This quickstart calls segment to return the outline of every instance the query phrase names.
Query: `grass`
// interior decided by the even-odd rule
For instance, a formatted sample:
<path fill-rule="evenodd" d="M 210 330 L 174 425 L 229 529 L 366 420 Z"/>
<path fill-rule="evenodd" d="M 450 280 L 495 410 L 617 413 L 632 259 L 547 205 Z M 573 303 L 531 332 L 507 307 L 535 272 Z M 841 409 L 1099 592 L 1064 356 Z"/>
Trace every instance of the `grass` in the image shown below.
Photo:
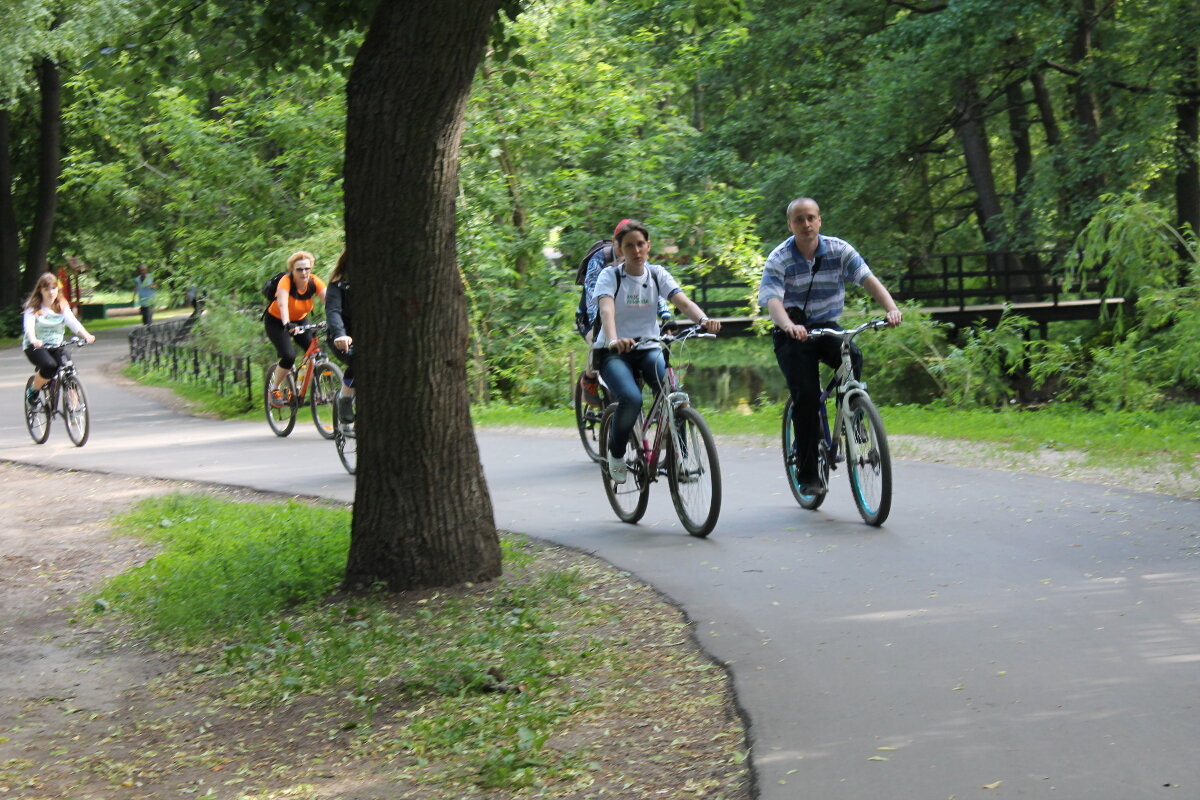
<path fill-rule="evenodd" d="M 648 796 L 653 788 L 628 784 L 650 776 L 611 776 L 609 770 L 629 769 L 628 760 L 608 756 L 624 747 L 623 735 L 645 736 L 640 720 L 668 714 L 672 738 L 722 718 L 727 709 L 723 673 L 681 649 L 687 626 L 674 610 L 645 617 L 646 607 L 666 608 L 648 589 L 630 584 L 626 576 L 577 556 L 565 565 L 557 551 L 508 535 L 501 540 L 506 576 L 492 586 L 404 595 L 333 595 L 345 563 L 351 512 L 299 503 L 236 503 L 201 495 L 181 494 L 147 500 L 116 521 L 119 530 L 155 543 L 161 552 L 144 565 L 112 578 L 89 603 L 98 612 L 117 612 L 134 621 L 162 648 L 190 647 L 196 662 L 183 671 L 186 688 L 175 683 L 164 692 L 188 695 L 187 709 L 205 708 L 206 725 L 219 724 L 223 741 L 197 741 L 193 720 L 157 725 L 159 752 L 173 761 L 186 760 L 189 747 L 201 747 L 206 760 L 233 758 L 252 764 L 247 749 L 268 746 L 274 734 L 264 718 L 288 718 L 286 755 L 262 760 L 278 771 L 289 756 L 314 773 L 336 772 L 332 760 L 365 757 L 401 772 L 393 781 L 426 786 L 420 797 L 531 796 L 580 796 L 610 782 L 613 796 Z M 673 783 L 684 773 L 708 777 L 706 797 L 741 797 L 744 745 L 736 718 L 730 716 L 696 746 L 718 753 L 715 761 L 684 745 L 637 746 L 635 758 Z M 335 752 L 295 755 L 296 741 L 338 745 Z"/>

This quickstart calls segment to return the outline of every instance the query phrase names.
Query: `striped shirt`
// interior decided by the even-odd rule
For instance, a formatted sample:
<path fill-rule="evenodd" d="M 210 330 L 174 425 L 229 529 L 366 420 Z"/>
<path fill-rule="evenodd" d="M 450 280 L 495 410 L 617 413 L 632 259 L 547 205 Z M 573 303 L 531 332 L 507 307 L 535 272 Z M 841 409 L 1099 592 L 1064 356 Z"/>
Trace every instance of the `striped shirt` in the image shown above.
<path fill-rule="evenodd" d="M 760 306 L 766 307 L 770 298 L 780 298 L 785 308 L 804 309 L 807 320 L 822 323 L 835 323 L 844 308 L 845 285 L 848 281 L 860 286 L 872 273 L 865 261 L 848 242 L 834 237 L 819 236 L 814 260 L 808 260 L 798 251 L 793 235 L 776 247 L 768 256 L 760 284 L 758 298 Z M 814 271 L 814 267 L 819 260 L 819 268 Z"/>

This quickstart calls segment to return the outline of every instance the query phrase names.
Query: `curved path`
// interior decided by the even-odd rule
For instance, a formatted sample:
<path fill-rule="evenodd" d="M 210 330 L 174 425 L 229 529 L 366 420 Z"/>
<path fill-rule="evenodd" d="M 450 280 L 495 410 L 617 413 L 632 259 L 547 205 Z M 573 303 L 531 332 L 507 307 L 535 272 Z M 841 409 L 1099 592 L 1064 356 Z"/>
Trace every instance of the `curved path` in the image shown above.
<path fill-rule="evenodd" d="M 775 449 L 721 445 L 726 498 L 719 525 L 709 540 L 692 539 L 678 525 L 665 487 L 654 486 L 647 518 L 636 527 L 618 523 L 605 502 L 597 472 L 567 432 L 516 434 L 486 430 L 477 434 L 499 526 L 596 554 L 650 582 L 687 611 L 706 650 L 732 670 L 737 696 L 749 718 L 760 797 L 775 799 L 963 798 L 983 795 L 1099 799 L 1200 796 L 1200 502 L 1017 474 L 899 461 L 895 503 L 888 524 L 878 531 L 862 525 L 842 483 L 818 513 L 801 511 L 786 490 Z M 290 439 L 276 439 L 262 422 L 219 422 L 181 416 L 106 379 L 101 368 L 124 354 L 124 335 L 110 330 L 97 345 L 77 352 L 93 412 L 92 440 L 81 450 L 71 446 L 59 421 L 45 446 L 31 444 L 20 416 L 20 392 L 30 368 L 17 349 L 0 352 L 0 459 L 45 466 L 212 482 L 350 501 L 354 487 L 332 449 L 302 417 Z"/>

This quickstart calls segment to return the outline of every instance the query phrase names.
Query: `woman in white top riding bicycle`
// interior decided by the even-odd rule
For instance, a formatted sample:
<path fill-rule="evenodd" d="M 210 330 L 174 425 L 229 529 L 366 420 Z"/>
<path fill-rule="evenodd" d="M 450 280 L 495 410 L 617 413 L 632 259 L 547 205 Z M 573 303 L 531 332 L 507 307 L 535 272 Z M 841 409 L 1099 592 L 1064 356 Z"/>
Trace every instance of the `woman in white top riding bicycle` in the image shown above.
<path fill-rule="evenodd" d="M 703 326 L 705 332 L 716 333 L 720 328 L 719 321 L 709 319 L 699 307 L 687 297 L 665 267 L 649 263 L 650 237 L 647 228 L 637 220 L 627 220 L 614 236 L 620 262 L 604 269 L 597 281 L 594 295 L 598 305 L 601 327 L 594 344 L 595 364 L 618 405 L 608 443 L 608 469 L 614 483 L 623 483 L 627 475 L 625 456 L 629 437 L 642 406 L 642 393 L 635 379 L 639 376 L 657 392 L 663 383 L 666 368 L 660 345 L 654 341 L 636 341 L 659 336 L 658 301 L 660 297 L 670 301 L 684 316 Z"/>
<path fill-rule="evenodd" d="M 58 278 L 50 271 L 40 276 L 32 293 L 24 305 L 22 346 L 26 356 L 36 369 L 33 383 L 28 392 L 27 400 L 31 405 L 35 402 L 41 389 L 54 377 L 62 363 L 62 353 L 65 327 L 69 327 L 90 344 L 96 340 L 76 318 L 65 298 L 61 295 Z"/>

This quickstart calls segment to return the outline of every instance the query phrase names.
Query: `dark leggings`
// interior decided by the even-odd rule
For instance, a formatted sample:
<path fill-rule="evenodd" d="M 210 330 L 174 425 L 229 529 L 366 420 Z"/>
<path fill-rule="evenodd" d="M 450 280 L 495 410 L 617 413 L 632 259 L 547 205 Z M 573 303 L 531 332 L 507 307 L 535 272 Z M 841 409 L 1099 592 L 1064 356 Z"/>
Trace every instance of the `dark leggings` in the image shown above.
<path fill-rule="evenodd" d="M 48 380 L 55 376 L 62 362 L 63 347 L 43 347 L 37 348 L 27 347 L 24 352 L 29 361 L 33 364 L 40 376 Z"/>
<path fill-rule="evenodd" d="M 345 367 L 343 371 L 343 384 L 348 387 L 353 387 L 354 375 L 354 355 L 341 350 L 335 344 L 333 338 L 328 338 L 327 342 L 329 350 Z"/>
<path fill-rule="evenodd" d="M 278 355 L 279 367 L 290 371 L 296 361 L 297 345 L 300 349 L 300 353 L 306 351 L 312 340 L 312 332 L 306 332 L 291 336 L 285 329 L 280 319 L 271 314 L 266 314 L 264 321 L 264 327 L 267 336 L 274 346 Z"/>
<path fill-rule="evenodd" d="M 774 349 L 778 364 L 787 381 L 793 405 L 792 412 L 795 451 L 798 457 L 797 474 L 806 478 L 816 475 L 817 467 L 816 457 L 818 444 L 821 435 L 818 416 L 821 390 L 819 364 L 823 362 L 834 369 L 841 365 L 840 340 L 823 337 L 802 342 L 779 333 L 774 333 Z M 853 371 L 856 378 L 861 377 L 862 363 L 861 352 L 852 343 L 851 356 Z"/>

